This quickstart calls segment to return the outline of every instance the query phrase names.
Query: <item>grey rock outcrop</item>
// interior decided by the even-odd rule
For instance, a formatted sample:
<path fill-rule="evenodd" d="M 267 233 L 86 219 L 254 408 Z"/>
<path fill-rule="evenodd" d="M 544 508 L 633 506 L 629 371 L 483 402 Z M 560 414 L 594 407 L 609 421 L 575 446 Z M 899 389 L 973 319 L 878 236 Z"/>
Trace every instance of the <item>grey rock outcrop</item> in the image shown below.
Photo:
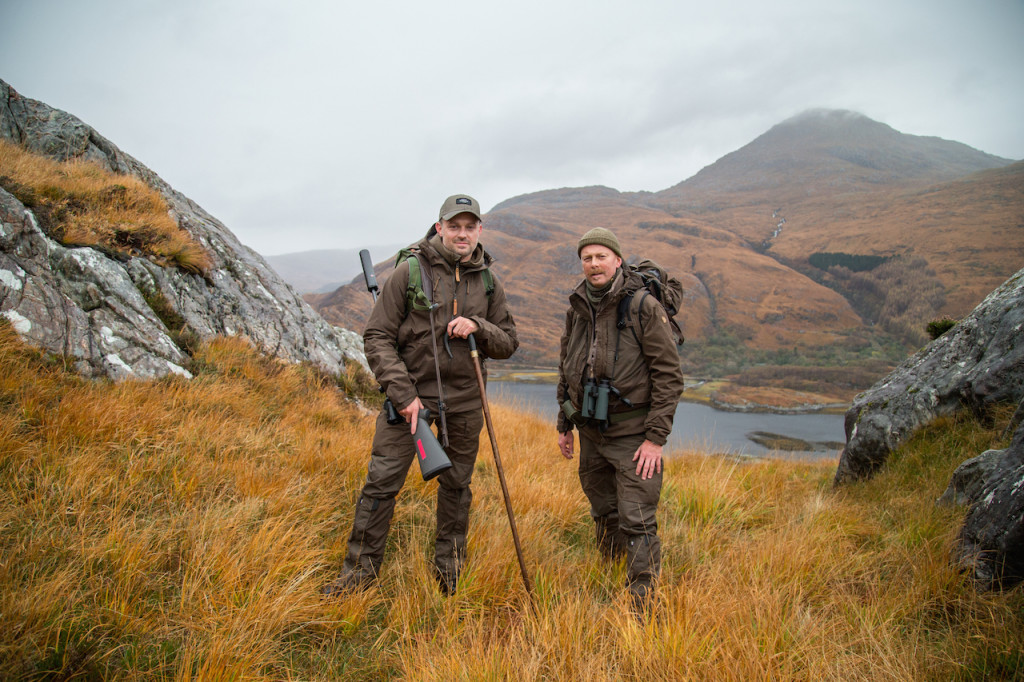
<path fill-rule="evenodd" d="M 950 330 L 903 363 L 876 385 L 858 396 L 845 416 L 846 443 L 835 476 L 835 484 L 869 477 L 882 466 L 891 452 L 919 428 L 938 417 L 967 408 L 981 415 L 994 403 L 1018 403 L 1024 396 L 1024 270 L 1020 270 L 994 291 L 969 315 Z"/>
<path fill-rule="evenodd" d="M 999 472 L 1005 450 L 987 450 L 979 455 L 963 462 L 954 472 L 946 489 L 937 501 L 940 506 L 961 506 L 966 505 L 983 497 L 983 490 L 987 479 L 995 473 Z"/>
<path fill-rule="evenodd" d="M 24 340 L 46 350 L 71 357 L 77 370 L 88 376 L 156 378 L 170 373 L 188 375 L 186 357 L 148 301 L 159 295 L 197 338 L 206 339 L 219 335 L 247 337 L 257 349 L 291 362 L 307 361 L 333 374 L 344 368 L 345 357 L 365 365 L 359 336 L 330 326 L 252 250 L 242 245 L 223 224 L 76 117 L 20 95 L 0 80 L 0 137 L 27 149 L 61 161 L 74 158 L 92 161 L 113 172 L 134 175 L 164 195 L 173 218 L 207 250 L 213 262 L 205 276 L 160 266 L 144 258 L 114 258 L 97 249 L 64 247 L 41 231 L 36 216 L 11 194 L 0 188 L 0 314 L 8 319 Z"/>
<path fill-rule="evenodd" d="M 970 505 L 954 551 L 954 559 L 959 567 L 969 573 L 981 589 L 1008 589 L 1024 581 L 1024 427 L 1018 427 L 1010 446 L 1004 450 L 991 450 L 965 463 L 955 474 L 950 486 L 955 491 L 944 496 L 956 497 Z M 983 459 L 984 464 L 979 466 L 975 460 Z"/>

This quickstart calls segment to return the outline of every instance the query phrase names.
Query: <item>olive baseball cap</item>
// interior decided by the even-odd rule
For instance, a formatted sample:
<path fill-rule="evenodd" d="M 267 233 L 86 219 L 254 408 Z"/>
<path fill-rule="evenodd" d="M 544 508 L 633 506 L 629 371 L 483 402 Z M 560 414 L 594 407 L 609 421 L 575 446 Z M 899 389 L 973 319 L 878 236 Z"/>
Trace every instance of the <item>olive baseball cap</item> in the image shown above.
<path fill-rule="evenodd" d="M 470 196 L 463 194 L 458 194 L 449 197 L 445 200 L 439 212 L 439 220 L 449 220 L 460 213 L 467 212 L 472 214 L 482 221 L 482 213 L 478 202 Z"/>
<path fill-rule="evenodd" d="M 597 244 L 609 248 L 621 259 L 622 255 L 619 243 L 615 235 L 608 229 L 601 227 L 595 227 L 583 235 L 578 242 L 577 247 L 577 253 L 579 254 L 585 246 Z"/>

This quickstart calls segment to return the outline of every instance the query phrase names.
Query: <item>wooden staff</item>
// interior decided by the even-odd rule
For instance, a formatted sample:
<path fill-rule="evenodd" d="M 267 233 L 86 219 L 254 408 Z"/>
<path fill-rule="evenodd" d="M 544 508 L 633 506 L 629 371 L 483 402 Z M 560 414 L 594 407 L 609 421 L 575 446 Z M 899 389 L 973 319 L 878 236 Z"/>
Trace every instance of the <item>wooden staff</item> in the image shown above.
<path fill-rule="evenodd" d="M 470 334 L 468 338 L 470 353 L 473 359 L 479 386 L 485 420 L 508 517 L 523 581 L 535 616 L 537 615 L 536 606 L 534 602 L 531 582 L 526 567 L 508 490 L 490 413 L 478 350 L 474 336 Z"/>

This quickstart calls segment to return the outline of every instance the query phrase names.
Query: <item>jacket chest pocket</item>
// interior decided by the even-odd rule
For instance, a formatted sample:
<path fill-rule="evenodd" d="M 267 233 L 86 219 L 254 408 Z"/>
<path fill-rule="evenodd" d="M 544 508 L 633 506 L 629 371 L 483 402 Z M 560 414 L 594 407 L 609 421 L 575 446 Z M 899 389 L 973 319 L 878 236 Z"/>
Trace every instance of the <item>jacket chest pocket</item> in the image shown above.
<path fill-rule="evenodd" d="M 462 274 L 459 282 L 455 282 L 453 275 L 446 283 L 443 300 L 447 301 L 448 308 L 445 312 L 446 321 L 451 320 L 454 316 L 487 318 L 488 308 L 488 300 L 484 291 L 481 277 L 476 273 Z"/>
<path fill-rule="evenodd" d="M 621 330 L 619 342 L 619 351 L 616 369 L 616 376 L 634 376 L 640 373 L 647 374 L 647 364 L 641 347 L 631 329 L 627 327 Z"/>
<path fill-rule="evenodd" d="M 580 377 L 582 382 L 582 376 L 587 363 L 590 350 L 591 340 L 590 326 L 585 324 L 578 324 L 574 326 L 567 342 L 566 359 L 566 377 Z"/>
<path fill-rule="evenodd" d="M 398 332 L 396 340 L 399 348 L 403 348 L 407 347 L 411 344 L 415 344 L 418 340 L 426 339 L 429 344 L 430 324 L 429 312 L 417 310 L 410 310 L 400 326 Z"/>
<path fill-rule="evenodd" d="M 628 323 L 620 330 L 613 324 L 608 329 L 608 337 L 605 341 L 601 356 L 603 376 L 607 378 L 616 379 L 624 377 L 633 377 L 640 373 L 646 373 L 646 362 L 641 348 L 633 329 Z"/>

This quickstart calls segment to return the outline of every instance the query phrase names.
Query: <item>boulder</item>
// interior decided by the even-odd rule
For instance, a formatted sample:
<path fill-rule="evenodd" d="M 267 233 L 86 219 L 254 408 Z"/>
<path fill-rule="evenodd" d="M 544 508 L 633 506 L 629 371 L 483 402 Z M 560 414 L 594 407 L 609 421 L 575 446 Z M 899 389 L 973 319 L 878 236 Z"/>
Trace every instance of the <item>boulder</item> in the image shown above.
<path fill-rule="evenodd" d="M 980 589 L 1009 589 L 1024 581 L 1024 426 L 1016 430 L 1012 443 L 1007 449 L 989 451 L 983 454 L 988 464 L 984 467 L 976 467 L 969 462 L 962 466 L 976 471 L 980 475 L 960 477 L 957 492 L 970 506 L 954 550 L 954 560 L 961 569 L 969 572 Z M 957 486 L 957 473 L 950 488 Z"/>
<path fill-rule="evenodd" d="M 967 409 L 984 416 L 988 407 L 997 403 L 1019 403 L 1024 396 L 1024 270 L 1020 270 L 990 294 L 966 318 L 904 362 L 885 378 L 857 397 L 845 416 L 846 441 L 835 476 L 835 484 L 869 477 L 883 465 L 889 454 L 919 428 L 938 417 Z"/>
<path fill-rule="evenodd" d="M 989 477 L 1000 470 L 1004 450 L 987 450 L 979 455 L 967 460 L 960 465 L 953 474 L 947 488 L 937 501 L 940 506 L 961 506 L 966 505 L 981 498 L 986 481 Z"/>
<path fill-rule="evenodd" d="M 271 269 L 260 255 L 241 244 L 225 226 L 154 173 L 76 117 L 22 96 L 0 79 L 0 137 L 55 160 L 83 159 L 92 161 L 113 172 L 136 176 L 164 196 L 173 218 L 207 250 L 213 263 L 204 276 L 158 265 L 144 258 L 117 258 L 93 248 L 71 248 L 54 241 L 41 230 L 36 216 L 11 194 L 0 189 L 0 314 L 8 319 L 23 339 L 48 351 L 69 356 L 80 373 L 90 376 L 153 378 L 170 374 L 188 375 L 187 358 L 164 323 L 168 311 L 155 312 L 151 304 L 156 298 L 200 340 L 220 335 L 247 337 L 257 349 L 290 362 L 309 362 L 332 374 L 343 370 L 346 358 L 366 365 L 359 335 L 332 327 Z"/>

